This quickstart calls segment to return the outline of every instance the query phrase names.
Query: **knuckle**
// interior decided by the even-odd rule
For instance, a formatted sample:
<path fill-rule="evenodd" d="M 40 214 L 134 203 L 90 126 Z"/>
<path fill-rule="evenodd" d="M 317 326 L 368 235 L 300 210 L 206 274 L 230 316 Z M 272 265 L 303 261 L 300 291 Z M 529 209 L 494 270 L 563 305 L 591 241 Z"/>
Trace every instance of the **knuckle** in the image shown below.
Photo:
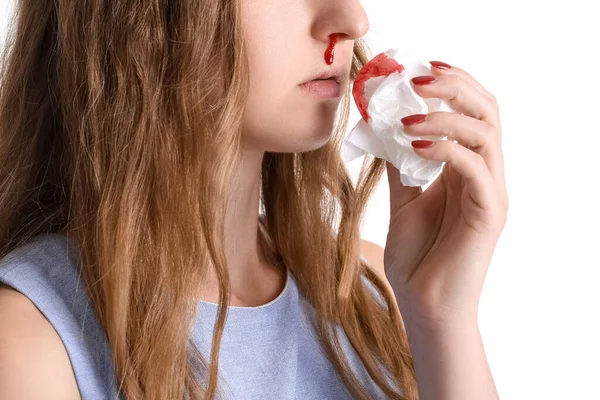
<path fill-rule="evenodd" d="M 447 158 L 450 163 L 454 163 L 456 162 L 459 155 L 458 153 L 460 149 L 459 148 L 460 144 L 454 142 L 446 141 L 449 143 L 446 143 L 448 148 L 447 151 Z"/>
<path fill-rule="evenodd" d="M 488 168 L 484 158 L 481 155 L 477 154 L 476 161 L 476 166 L 477 170 L 481 172 L 481 173 L 485 172 Z"/>
<path fill-rule="evenodd" d="M 507 205 L 504 201 L 500 201 L 497 205 L 494 212 L 495 218 L 498 222 L 498 226 L 502 227 L 506 224 L 508 217 L 508 212 Z"/>
<path fill-rule="evenodd" d="M 451 84 L 455 86 L 462 86 L 462 84 L 468 82 L 460 76 L 458 75 L 447 75 L 449 78 Z"/>
<path fill-rule="evenodd" d="M 502 212 L 504 213 L 501 213 L 500 221 L 500 225 L 503 227 L 505 226 L 508 218 L 506 212 Z"/>
<path fill-rule="evenodd" d="M 502 225 L 506 225 L 506 221 L 508 221 L 508 212 L 505 208 L 500 214 L 502 223 Z"/>
<path fill-rule="evenodd" d="M 492 124 L 490 123 L 486 123 L 486 135 L 488 136 L 495 137 L 498 135 L 498 131 L 496 127 Z"/>
<path fill-rule="evenodd" d="M 460 77 L 460 78 L 464 80 L 473 79 L 472 77 L 466 70 L 459 68 L 453 66 L 453 68 L 457 73 L 456 75 Z"/>
<path fill-rule="evenodd" d="M 490 94 L 491 103 L 493 107 L 495 110 L 499 110 L 499 106 L 498 99 L 492 94 Z"/>

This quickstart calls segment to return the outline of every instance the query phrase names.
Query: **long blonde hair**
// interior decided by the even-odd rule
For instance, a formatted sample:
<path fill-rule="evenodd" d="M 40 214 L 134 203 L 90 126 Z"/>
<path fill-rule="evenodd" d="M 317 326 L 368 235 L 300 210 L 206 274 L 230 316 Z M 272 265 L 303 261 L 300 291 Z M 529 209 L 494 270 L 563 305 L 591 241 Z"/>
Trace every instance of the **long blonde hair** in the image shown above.
<path fill-rule="evenodd" d="M 121 392 L 129 399 L 213 398 L 217 390 L 218 355 L 231 291 L 223 244 L 227 191 L 241 148 L 241 118 L 248 90 L 248 69 L 238 6 L 233 0 L 126 0 L 73 2 L 69 0 L 19 1 L 2 57 L 0 87 L 0 257 L 39 234 L 69 229 L 69 237 L 79 248 L 81 273 L 97 316 L 106 334 Z M 383 160 L 366 157 L 357 184 L 353 184 L 339 151 L 347 126 L 350 102 L 349 87 L 339 108 L 337 128 L 329 142 L 317 150 L 303 153 L 266 153 L 262 165 L 261 196 L 266 248 L 295 275 L 299 289 L 317 310 L 316 326 L 326 353 L 355 399 L 368 399 L 368 395 L 348 365 L 334 326 L 340 325 L 374 381 L 391 399 L 418 399 L 414 368 L 399 309 L 382 281 L 359 257 L 359 226 L 367 201 L 386 167 Z M 194 297 L 209 265 L 213 265 L 219 280 L 220 304 L 210 361 L 204 359 L 190 338 L 198 309 Z M 351 78 L 370 57 L 365 43 L 355 41 Z M 385 302 L 382 306 L 360 280 L 362 274 L 371 282 Z"/>

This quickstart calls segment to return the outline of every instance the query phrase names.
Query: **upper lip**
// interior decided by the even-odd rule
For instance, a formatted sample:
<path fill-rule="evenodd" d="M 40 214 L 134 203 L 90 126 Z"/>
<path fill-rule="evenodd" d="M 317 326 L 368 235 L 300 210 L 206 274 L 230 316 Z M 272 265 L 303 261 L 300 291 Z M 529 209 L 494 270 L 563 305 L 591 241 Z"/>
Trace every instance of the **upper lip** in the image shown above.
<path fill-rule="evenodd" d="M 338 83 L 340 83 L 345 75 L 345 71 L 338 67 L 331 67 L 324 70 L 316 75 L 312 78 L 307 81 L 307 82 L 318 79 L 328 79 L 332 78 L 333 79 Z"/>

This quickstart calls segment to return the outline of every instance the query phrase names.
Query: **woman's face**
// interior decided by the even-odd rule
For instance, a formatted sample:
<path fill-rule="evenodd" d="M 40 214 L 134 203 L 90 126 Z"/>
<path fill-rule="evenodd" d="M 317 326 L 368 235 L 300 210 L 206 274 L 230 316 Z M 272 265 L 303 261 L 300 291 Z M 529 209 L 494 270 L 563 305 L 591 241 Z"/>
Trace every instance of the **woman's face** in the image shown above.
<path fill-rule="evenodd" d="M 336 70 L 342 74 L 341 89 L 342 94 L 349 83 L 349 76 L 353 52 L 354 41 L 367 33 L 369 24 L 367 16 L 359 0 L 241 0 L 242 12 L 250 70 L 250 90 L 243 121 L 243 132 L 247 145 L 254 149 L 275 152 L 298 152 L 309 151 L 323 146 L 329 139 L 334 127 L 336 111 L 341 98 L 321 98 L 299 86 L 328 70 Z M 336 34 L 338 39 L 334 49 L 334 62 L 329 66 L 325 60 L 325 53 L 330 44 L 331 34 Z"/>

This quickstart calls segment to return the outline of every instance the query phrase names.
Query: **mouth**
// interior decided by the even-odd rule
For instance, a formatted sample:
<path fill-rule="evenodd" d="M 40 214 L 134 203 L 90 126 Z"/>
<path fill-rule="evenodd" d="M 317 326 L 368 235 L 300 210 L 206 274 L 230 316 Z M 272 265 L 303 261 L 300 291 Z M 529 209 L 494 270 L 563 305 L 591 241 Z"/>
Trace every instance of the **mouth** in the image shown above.
<path fill-rule="evenodd" d="M 327 71 L 329 72 L 325 72 L 318 76 L 313 79 L 313 81 L 332 80 L 338 83 L 338 84 L 341 83 L 342 77 L 341 78 L 341 73 L 334 71 Z"/>
<path fill-rule="evenodd" d="M 345 78 L 349 72 L 344 68 L 340 65 L 332 65 L 329 67 L 317 72 L 305 82 L 300 85 L 300 86 L 306 93 L 314 95 L 323 99 L 339 99 L 342 92 L 341 88 Z"/>
<path fill-rule="evenodd" d="M 347 73 L 343 68 L 336 66 L 325 69 L 309 78 L 305 83 L 312 82 L 310 81 L 333 80 L 339 84 L 342 82 L 343 78 Z"/>
<path fill-rule="evenodd" d="M 303 83 L 300 87 L 308 93 L 324 99 L 336 99 L 340 97 L 341 93 L 341 86 L 339 82 L 334 77 L 326 79 L 322 78 L 318 78 L 308 82 Z"/>

